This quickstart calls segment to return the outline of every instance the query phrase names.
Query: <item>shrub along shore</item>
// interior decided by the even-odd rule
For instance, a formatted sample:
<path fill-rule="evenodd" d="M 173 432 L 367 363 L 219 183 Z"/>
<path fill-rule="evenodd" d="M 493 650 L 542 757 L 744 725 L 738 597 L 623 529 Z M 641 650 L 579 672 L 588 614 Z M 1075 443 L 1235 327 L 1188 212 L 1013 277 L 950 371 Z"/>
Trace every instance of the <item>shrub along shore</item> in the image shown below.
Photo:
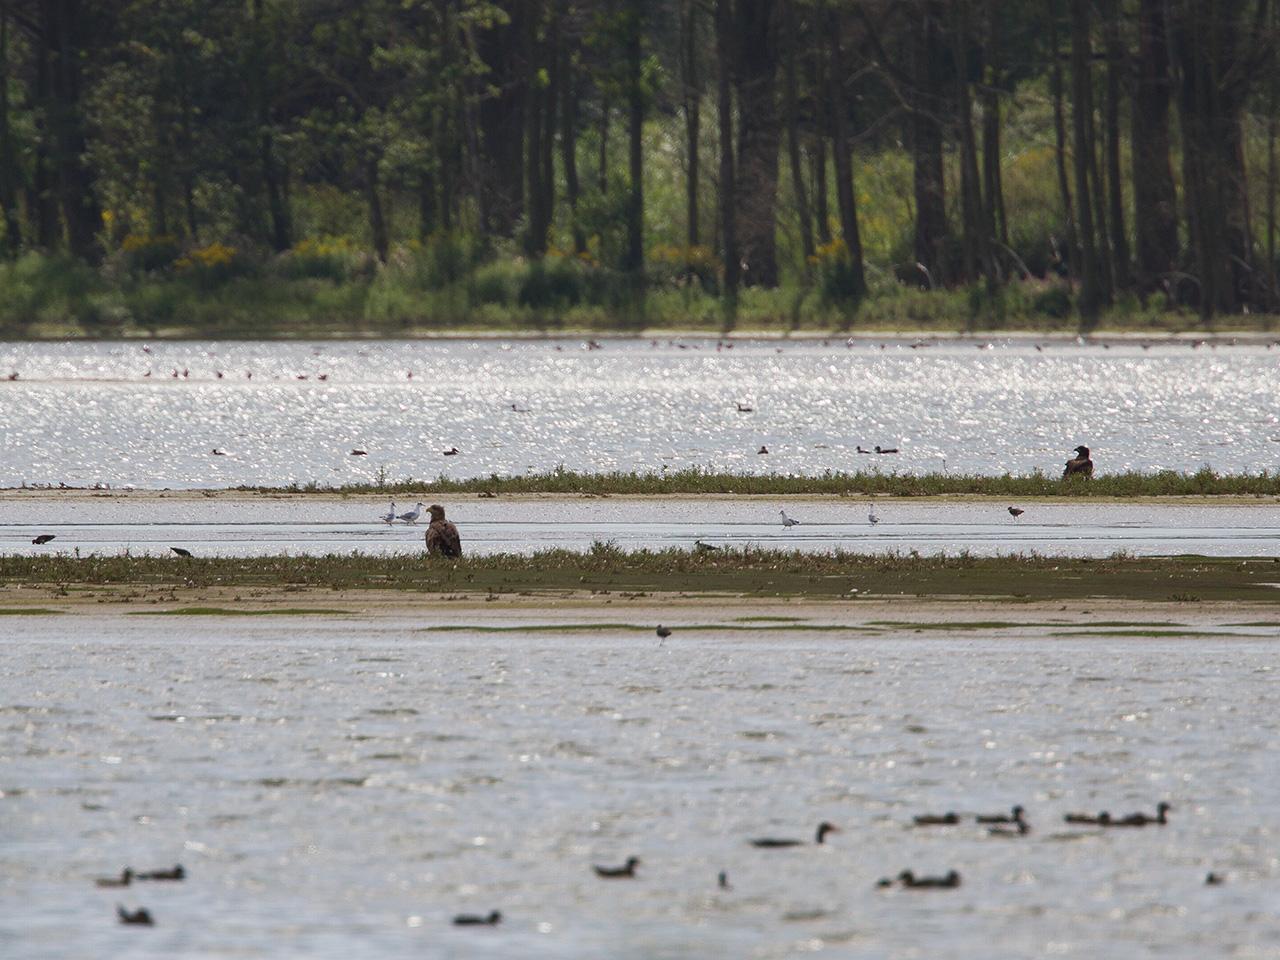
<path fill-rule="evenodd" d="M 1066 480 L 1043 474 L 993 476 L 935 472 L 922 474 L 886 473 L 875 471 L 828 472 L 812 475 L 752 475 L 693 468 L 656 473 L 622 472 L 587 473 L 564 469 L 535 474 L 457 479 L 441 476 L 433 480 L 387 479 L 335 486 L 310 484 L 275 487 L 238 487 L 235 492 L 271 494 L 376 495 L 395 496 L 465 494 L 492 496 L 527 494 L 593 495 L 673 495 L 870 496 L 921 497 L 941 496 L 1040 497 L 1069 499 L 1215 496 L 1280 497 L 1280 471 L 1254 474 L 1220 474 L 1206 467 L 1192 474 L 1173 471 L 1112 473 Z"/>
<path fill-rule="evenodd" d="M 280 590 L 296 602 L 299 590 L 400 591 L 456 596 L 605 594 L 625 600 L 655 593 L 856 600 L 861 598 L 902 596 L 912 598 L 999 597 L 1032 600 L 1076 599 L 1098 597 L 1151 602 L 1243 601 L 1280 602 L 1276 561 L 1270 558 L 1136 557 L 1117 555 L 1104 559 L 1055 558 L 1029 555 L 995 557 L 801 552 L 752 548 L 685 551 L 679 549 L 627 551 L 600 542 L 588 551 L 546 550 L 529 555 L 501 554 L 446 561 L 424 555 L 370 556 L 359 553 L 313 557 L 192 558 L 115 555 L 0 556 L 0 583 L 9 588 L 49 588 L 54 599 L 102 599 L 94 590 L 115 590 L 104 599 L 144 601 L 149 590 L 194 592 L 261 588 Z"/>

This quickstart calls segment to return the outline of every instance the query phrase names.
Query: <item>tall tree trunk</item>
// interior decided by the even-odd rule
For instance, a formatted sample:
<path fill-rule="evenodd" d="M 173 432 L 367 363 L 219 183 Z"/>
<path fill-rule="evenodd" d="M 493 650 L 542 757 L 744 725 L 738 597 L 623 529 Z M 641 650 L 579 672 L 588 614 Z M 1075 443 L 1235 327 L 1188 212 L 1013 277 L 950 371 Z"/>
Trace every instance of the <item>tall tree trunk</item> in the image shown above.
<path fill-rule="evenodd" d="M 487 71 L 480 82 L 493 93 L 480 98 L 478 108 L 479 187 L 485 194 L 480 206 L 484 214 L 481 232 L 511 238 L 525 208 L 524 169 L 528 65 L 525 22 L 529 15 L 524 4 L 513 4 L 509 6 L 507 22 L 495 22 L 477 32 L 477 52 Z"/>
<path fill-rule="evenodd" d="M 1122 91 L 1121 78 L 1125 55 L 1120 33 L 1120 12 L 1117 0 L 1107 0 L 1103 11 L 1107 60 L 1105 121 L 1106 133 L 1106 155 L 1108 190 L 1108 223 L 1110 228 L 1113 284 L 1116 291 L 1128 290 L 1132 285 L 1129 266 L 1130 254 L 1124 215 L 1123 182 L 1121 168 L 1120 103 Z"/>
<path fill-rule="evenodd" d="M 811 139 L 809 147 L 813 172 L 814 194 L 814 219 L 818 243 L 825 245 L 831 243 L 830 220 L 830 207 L 828 193 L 826 155 L 826 133 L 816 133 Z"/>
<path fill-rule="evenodd" d="M 784 31 L 785 109 L 787 121 L 788 155 L 794 198 L 799 222 L 801 247 L 805 271 L 814 253 L 812 224 L 804 177 L 804 166 L 802 162 L 799 129 L 796 61 L 798 54 L 796 26 L 795 0 L 783 0 Z"/>
<path fill-rule="evenodd" d="M 1051 62 L 1050 79 L 1055 135 L 1055 164 L 1065 233 L 1063 250 L 1058 251 L 1060 257 L 1066 261 L 1068 277 L 1079 280 L 1081 274 L 1078 236 L 1066 162 L 1066 131 L 1060 46 L 1058 35 L 1058 11 L 1057 0 L 1047 0 L 1050 29 Z"/>
<path fill-rule="evenodd" d="M 371 237 L 375 253 L 380 262 L 386 263 L 389 255 L 389 232 L 380 195 L 379 185 L 379 164 L 377 159 L 371 157 L 365 161 L 365 185 L 366 199 L 368 206 Z"/>
<path fill-rule="evenodd" d="M 602 195 L 607 195 L 608 191 L 610 115 L 611 105 L 608 93 L 602 94 L 598 151 L 597 174 L 598 189 Z"/>
<path fill-rule="evenodd" d="M 437 211 L 438 192 L 437 185 L 437 179 L 429 168 L 420 172 L 418 187 L 419 211 L 418 238 L 420 243 L 426 243 L 436 230 L 438 222 Z"/>
<path fill-rule="evenodd" d="M 565 45 L 562 56 L 561 105 L 561 162 L 564 173 L 566 193 L 574 251 L 576 255 L 586 252 L 586 238 L 578 219 L 577 207 L 580 193 L 577 164 L 578 87 L 576 80 L 576 68 L 569 43 Z"/>
<path fill-rule="evenodd" d="M 56 136 L 48 109 L 41 109 L 37 116 L 32 185 L 28 206 L 31 212 L 37 247 L 44 252 L 51 252 L 60 245 L 60 232 L 56 207 L 55 182 L 53 171 L 53 143 Z M 50 42 L 48 30 L 41 32 L 35 43 L 36 73 L 35 100 L 39 105 L 46 106 L 51 98 Z"/>
<path fill-rule="evenodd" d="M 719 152 L 719 194 L 720 224 L 724 281 L 724 293 L 731 317 L 736 302 L 740 280 L 740 255 L 737 244 L 735 194 L 735 173 L 732 89 L 734 68 L 733 47 L 734 42 L 732 0 L 716 0 L 715 13 L 716 48 L 718 61 L 717 92 Z"/>
<path fill-rule="evenodd" d="M 747 266 L 744 282 L 750 286 L 776 287 L 779 279 L 776 252 L 777 187 L 781 136 L 776 85 L 778 58 L 778 0 L 737 0 L 737 35 L 740 48 L 736 68 L 739 114 L 737 165 L 737 201 L 740 212 L 742 254 Z"/>
<path fill-rule="evenodd" d="M 699 158 L 701 83 L 698 71 L 699 49 L 698 42 L 698 17 L 699 5 L 697 0 L 680 0 L 681 40 L 682 102 L 685 125 L 686 159 L 686 243 L 689 248 L 699 246 Z"/>
<path fill-rule="evenodd" d="M 565 81 L 560 72 L 560 10 L 552 3 L 549 15 L 551 19 L 545 56 L 547 83 L 543 99 L 543 117 L 542 146 L 540 179 L 541 195 L 538 200 L 543 221 L 549 234 L 554 225 L 556 200 L 555 153 L 555 138 L 557 126 L 557 106 L 560 100 L 559 85 Z"/>
<path fill-rule="evenodd" d="M 1090 47 L 1089 30 L 1089 0 L 1070 0 L 1071 25 L 1072 114 L 1074 133 L 1074 163 L 1078 211 L 1081 290 L 1078 303 L 1083 325 L 1088 329 L 1095 325 L 1102 305 L 1101 275 L 1094 229 L 1094 214 L 1090 188 L 1089 129 L 1092 124 L 1089 66 Z"/>
<path fill-rule="evenodd" d="M 527 212 L 527 231 L 524 241 L 525 252 L 532 258 L 541 258 L 547 249 L 548 219 L 544 204 L 546 193 L 543 183 L 543 136 L 546 126 L 542 115 L 548 101 L 541 46 L 536 38 L 542 17 L 542 3 L 532 2 L 526 5 L 525 27 L 527 32 L 525 47 L 529 54 L 527 66 L 528 75 L 525 82 L 526 100 L 524 111 L 526 126 L 525 138 L 527 146 L 525 153 Z"/>
<path fill-rule="evenodd" d="M 627 250 L 625 268 L 638 276 L 643 273 L 643 165 L 642 146 L 644 111 L 644 95 L 641 72 L 641 43 L 643 24 L 643 0 L 629 0 L 628 15 L 629 20 L 626 43 L 627 84 L 629 113 L 629 201 L 627 209 Z"/>
<path fill-rule="evenodd" d="M 93 29 L 90 16 L 82 9 L 80 0 L 47 0 L 42 8 L 45 15 L 45 28 L 52 40 L 52 100 L 51 105 L 55 138 L 55 155 L 60 203 L 70 252 L 83 259 L 96 263 L 101 254 L 96 235 L 101 225 L 101 211 L 93 191 L 93 175 L 86 158 L 87 149 L 81 100 L 82 88 L 81 42 L 84 31 Z"/>
<path fill-rule="evenodd" d="M 1139 0 L 1137 19 L 1138 47 L 1131 114 L 1131 139 L 1133 198 L 1136 247 L 1137 288 L 1142 296 L 1158 289 L 1175 265 L 1178 252 L 1178 225 L 1175 188 L 1170 157 L 1169 110 L 1170 91 L 1168 42 L 1165 16 L 1166 0 Z"/>
<path fill-rule="evenodd" d="M 985 16 L 988 37 L 985 76 L 981 98 L 983 108 L 982 143 L 983 189 L 987 210 L 987 220 L 992 225 L 993 237 L 1005 246 L 1010 246 L 1002 182 L 1000 94 L 1004 80 L 1003 52 L 1001 46 L 1001 20 L 996 0 L 985 0 Z"/>
<path fill-rule="evenodd" d="M 2 211 L 5 228 L 5 248 L 9 257 L 15 257 L 21 249 L 22 233 L 16 198 L 16 188 L 18 173 L 15 165 L 9 114 L 9 21 L 7 9 L 0 9 L 0 211 Z"/>
<path fill-rule="evenodd" d="M 991 225 L 987 221 L 979 184 L 976 142 L 974 137 L 972 119 L 972 99 L 968 79 L 967 46 L 970 40 L 969 31 L 968 0 L 952 0 L 956 21 L 952 28 L 953 50 L 956 66 L 956 99 L 959 107 L 958 114 L 961 172 L 961 202 L 963 221 L 963 241 L 965 278 L 971 281 L 976 279 L 981 272 L 990 286 L 995 284 L 995 278 L 990 256 Z"/>
<path fill-rule="evenodd" d="M 867 292 L 853 178 L 851 150 L 846 134 L 845 104 L 843 86 L 847 76 L 840 37 L 841 22 L 837 11 L 829 8 L 827 21 L 828 75 L 832 134 L 838 204 L 843 236 L 850 262 L 852 295 L 855 301 L 861 300 Z"/>
<path fill-rule="evenodd" d="M 911 50 L 913 92 L 910 123 L 915 213 L 913 251 L 917 263 L 927 271 L 931 287 L 949 284 L 952 272 L 949 257 L 950 236 L 946 207 L 946 191 L 941 118 L 949 112 L 942 71 L 944 54 L 940 38 L 945 34 L 942 9 L 937 0 L 925 0 L 920 5 L 920 20 L 912 33 Z"/>

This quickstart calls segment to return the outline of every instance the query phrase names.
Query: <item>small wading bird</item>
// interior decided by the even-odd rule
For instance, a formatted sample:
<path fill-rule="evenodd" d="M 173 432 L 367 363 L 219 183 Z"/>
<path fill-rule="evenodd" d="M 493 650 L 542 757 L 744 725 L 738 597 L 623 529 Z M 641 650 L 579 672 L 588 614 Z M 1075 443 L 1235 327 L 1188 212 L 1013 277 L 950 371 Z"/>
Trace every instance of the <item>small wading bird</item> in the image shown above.
<path fill-rule="evenodd" d="M 381 521 L 389 525 L 394 522 L 397 516 L 394 502 L 391 502 L 389 512 L 379 517 Z"/>
<path fill-rule="evenodd" d="M 154 926 L 154 921 L 151 915 L 147 909 L 140 907 L 136 910 L 131 912 L 125 909 L 122 905 L 117 905 L 117 915 L 121 924 L 130 925 L 137 925 Z"/>
<path fill-rule="evenodd" d="M 792 838 L 779 838 L 765 837 L 749 840 L 750 845 L 757 848 L 766 849 L 788 848 L 805 845 L 805 841 Z M 840 832 L 839 828 L 828 822 L 824 821 L 816 828 L 814 843 L 819 845 L 824 844 L 827 835 L 834 832 Z"/>
<path fill-rule="evenodd" d="M 192 557 L 192 553 L 187 549 L 175 546 L 171 546 L 170 549 L 174 554 L 180 557 L 188 558 Z"/>
<path fill-rule="evenodd" d="M 95 885 L 102 888 L 113 888 L 126 887 L 130 885 L 134 876 L 133 868 L 127 867 L 122 870 L 120 877 L 99 878 L 95 880 Z"/>
<path fill-rule="evenodd" d="M 779 513 L 781 517 L 781 522 L 784 528 L 789 528 L 796 525 L 800 525 L 801 521 L 792 518 L 785 514 L 785 510 L 780 509 Z"/>
<path fill-rule="evenodd" d="M 50 542 L 56 538 L 56 535 L 43 534 L 37 536 L 31 541 L 33 545 L 43 545 Z"/>
<path fill-rule="evenodd" d="M 432 518 L 425 535 L 425 540 L 428 554 L 454 558 L 461 557 L 462 553 L 459 533 L 455 525 L 445 519 L 445 509 L 439 505 L 432 505 L 427 509 Z"/>
<path fill-rule="evenodd" d="M 671 629 L 660 624 L 656 629 L 656 634 L 659 639 L 659 646 L 673 633 Z"/>
<path fill-rule="evenodd" d="M 400 514 L 396 518 L 410 524 L 415 524 L 420 516 L 424 505 L 422 502 L 418 502 L 413 510 Z"/>
<path fill-rule="evenodd" d="M 1066 462 L 1063 474 L 1064 479 L 1070 476 L 1082 476 L 1086 479 L 1090 479 L 1093 472 L 1093 463 L 1090 457 L 1090 451 L 1088 447 L 1081 445 L 1074 449 L 1078 456 Z"/>
<path fill-rule="evenodd" d="M 500 923 L 502 919 L 502 915 L 500 911 L 494 910 L 487 915 L 465 914 L 460 914 L 453 917 L 453 924 L 459 926 L 495 926 Z"/>
<path fill-rule="evenodd" d="M 710 544 L 699 539 L 695 541 L 695 550 L 699 552 L 717 552 L 723 549 L 719 546 Z"/>
<path fill-rule="evenodd" d="M 1011 506 L 1007 508 L 1009 513 L 1012 517 L 1016 518 L 1020 516 L 1025 512 L 1023 509 Z"/>
<path fill-rule="evenodd" d="M 613 867 L 594 865 L 593 870 L 598 877 L 606 879 L 635 878 L 635 871 L 640 862 L 639 858 L 632 856 L 621 866 Z"/>

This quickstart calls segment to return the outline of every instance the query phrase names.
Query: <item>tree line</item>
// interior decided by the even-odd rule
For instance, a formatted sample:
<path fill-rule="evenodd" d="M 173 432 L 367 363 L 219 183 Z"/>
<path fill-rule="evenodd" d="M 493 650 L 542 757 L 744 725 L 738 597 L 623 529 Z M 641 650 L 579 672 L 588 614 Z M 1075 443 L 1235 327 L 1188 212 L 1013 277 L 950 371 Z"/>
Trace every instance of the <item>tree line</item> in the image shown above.
<path fill-rule="evenodd" d="M 933 289 L 969 285 L 989 291 L 1050 268 L 1070 280 L 1086 322 L 1119 297 L 1164 297 L 1211 314 L 1277 310 L 1276 255 L 1277 116 L 1280 94 L 1274 53 L 1280 6 L 1267 0 L 362 0 L 0 0 L 0 210 L 5 254 L 57 250 L 96 263 L 129 236 L 172 236 L 185 245 L 232 237 L 280 252 L 324 228 L 311 213 L 317 196 L 338 195 L 363 221 L 359 233 L 385 262 L 397 237 L 463 233 L 536 260 L 552 250 L 597 257 L 642 283 L 646 262 L 646 171 L 661 164 L 683 188 L 682 249 L 713 251 L 713 285 L 731 303 L 743 286 L 771 287 L 835 261 L 849 302 L 866 297 L 869 283 L 861 234 L 859 159 L 894 149 L 910 157 L 911 188 L 895 270 L 898 281 Z M 1043 104 L 1036 123 L 1016 135 L 1051 148 L 1052 230 L 1038 259 L 1016 237 L 1021 208 L 1006 203 L 1010 107 L 1023 97 Z"/>

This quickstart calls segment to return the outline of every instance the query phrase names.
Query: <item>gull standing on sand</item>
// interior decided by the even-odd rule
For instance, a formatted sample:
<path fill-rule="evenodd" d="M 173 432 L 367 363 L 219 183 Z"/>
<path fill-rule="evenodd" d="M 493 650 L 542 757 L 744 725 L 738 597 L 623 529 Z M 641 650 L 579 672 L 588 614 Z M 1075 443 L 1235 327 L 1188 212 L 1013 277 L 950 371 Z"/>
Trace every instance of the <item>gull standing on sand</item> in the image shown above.
<path fill-rule="evenodd" d="M 383 522 L 389 525 L 393 523 L 397 516 L 394 502 L 391 502 L 389 512 L 379 518 Z"/>
<path fill-rule="evenodd" d="M 868 522 L 874 526 L 880 522 L 880 518 L 876 515 L 874 503 L 869 505 Z"/>
<path fill-rule="evenodd" d="M 799 525 L 801 522 L 786 515 L 785 510 L 780 510 L 779 513 L 781 517 L 781 521 L 784 528 L 789 528 L 796 525 Z"/>
<path fill-rule="evenodd" d="M 413 510 L 398 515 L 396 518 L 410 524 L 414 524 L 420 516 L 424 505 L 422 502 L 418 502 Z"/>

